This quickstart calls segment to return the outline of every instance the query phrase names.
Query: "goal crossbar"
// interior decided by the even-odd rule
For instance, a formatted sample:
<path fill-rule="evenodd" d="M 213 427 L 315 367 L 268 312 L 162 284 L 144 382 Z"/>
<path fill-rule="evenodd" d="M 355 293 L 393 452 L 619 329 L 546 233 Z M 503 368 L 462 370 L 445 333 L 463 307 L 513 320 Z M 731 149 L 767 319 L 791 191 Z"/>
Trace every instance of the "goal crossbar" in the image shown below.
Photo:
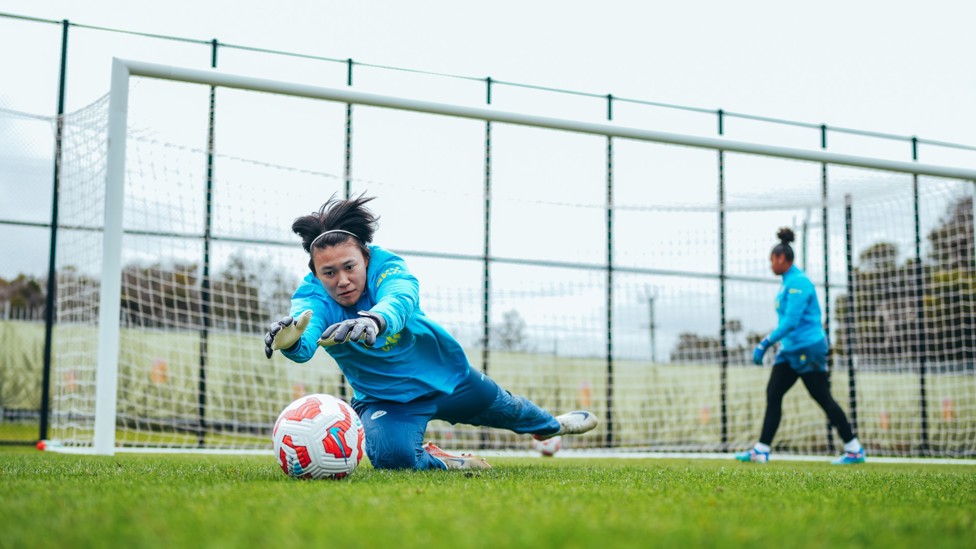
<path fill-rule="evenodd" d="M 929 176 L 976 181 L 976 169 L 891 160 L 747 142 L 715 137 L 697 136 L 614 125 L 548 117 L 492 109 L 440 103 L 326 87 L 266 79 L 224 72 L 214 69 L 197 69 L 115 58 L 113 62 L 112 99 L 117 91 L 127 86 L 128 76 L 135 76 L 178 81 L 370 106 L 488 121 L 659 143 L 808 161 Z"/>

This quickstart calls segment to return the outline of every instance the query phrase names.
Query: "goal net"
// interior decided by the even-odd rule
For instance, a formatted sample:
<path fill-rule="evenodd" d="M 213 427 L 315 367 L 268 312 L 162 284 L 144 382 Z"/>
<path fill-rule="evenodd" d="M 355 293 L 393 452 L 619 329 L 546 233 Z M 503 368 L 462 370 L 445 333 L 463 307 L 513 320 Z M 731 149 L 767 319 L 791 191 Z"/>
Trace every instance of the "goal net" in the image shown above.
<path fill-rule="evenodd" d="M 434 103 L 116 60 L 112 95 L 64 119 L 51 436 L 72 447 L 105 453 L 123 449 L 270 450 L 272 421 L 291 400 L 313 392 L 352 397 L 335 363 L 322 351 L 305 365 L 263 355 L 263 336 L 270 322 L 288 312 L 291 293 L 307 270 L 307 256 L 289 229 L 293 219 L 315 210 L 332 195 L 367 193 L 380 220 L 376 243 L 403 256 L 421 284 L 421 308 L 462 342 L 472 366 L 557 414 L 584 407 L 602 418 L 598 430 L 562 443 L 569 450 L 732 451 L 752 446 L 761 429 L 772 353 L 762 367 L 751 365 L 752 346 L 776 326 L 774 299 L 781 281 L 769 271 L 769 255 L 779 226 L 795 230 L 796 263 L 815 283 L 829 336 L 832 391 L 872 454 L 976 455 L 976 337 L 974 323 L 973 170 L 768 146 Z M 786 397 L 774 447 L 779 453 L 828 453 L 840 448 L 836 433 L 800 383 Z M 529 449 L 528 436 L 434 421 L 427 435 L 443 446 L 462 449 Z"/>

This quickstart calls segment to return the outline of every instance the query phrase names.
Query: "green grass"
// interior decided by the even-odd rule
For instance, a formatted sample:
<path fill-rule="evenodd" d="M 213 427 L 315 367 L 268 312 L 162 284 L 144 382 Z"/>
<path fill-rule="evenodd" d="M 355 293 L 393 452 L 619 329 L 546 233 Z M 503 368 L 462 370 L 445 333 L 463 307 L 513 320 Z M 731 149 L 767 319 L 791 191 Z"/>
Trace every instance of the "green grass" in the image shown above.
<path fill-rule="evenodd" d="M 0 440 L 7 442 L 28 442 L 32 443 L 38 441 L 39 431 L 39 424 L 36 420 L 35 422 L 0 422 Z"/>
<path fill-rule="evenodd" d="M 17 449 L 0 449 L 0 547 L 283 547 L 306 546 L 353 547 L 587 547 L 692 546 L 909 547 L 972 547 L 976 536 L 976 468 L 964 465 L 904 465 L 876 464 L 837 469 L 825 463 L 776 462 L 763 466 L 725 461 L 688 460 L 494 459 L 493 470 L 475 473 L 375 471 L 366 466 L 344 481 L 295 481 L 285 477 L 270 456 L 118 455 L 114 457 L 65 455 Z"/>

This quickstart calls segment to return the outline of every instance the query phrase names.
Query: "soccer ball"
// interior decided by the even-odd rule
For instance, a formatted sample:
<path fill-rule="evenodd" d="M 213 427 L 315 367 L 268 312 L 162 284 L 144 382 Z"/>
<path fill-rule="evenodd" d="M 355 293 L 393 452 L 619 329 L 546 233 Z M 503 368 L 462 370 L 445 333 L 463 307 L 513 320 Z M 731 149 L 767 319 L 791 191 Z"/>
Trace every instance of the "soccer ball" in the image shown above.
<path fill-rule="evenodd" d="M 561 436 L 556 436 L 548 439 L 541 440 L 532 439 L 533 448 L 541 453 L 544 457 L 553 457 L 558 452 L 561 447 Z"/>
<path fill-rule="evenodd" d="M 273 431 L 274 452 L 284 473 L 294 478 L 315 479 L 340 479 L 346 477 L 356 469 L 364 454 L 364 429 L 358 414 L 343 400 L 324 394 L 312 394 L 295 400 L 283 410 L 277 419 Z"/>

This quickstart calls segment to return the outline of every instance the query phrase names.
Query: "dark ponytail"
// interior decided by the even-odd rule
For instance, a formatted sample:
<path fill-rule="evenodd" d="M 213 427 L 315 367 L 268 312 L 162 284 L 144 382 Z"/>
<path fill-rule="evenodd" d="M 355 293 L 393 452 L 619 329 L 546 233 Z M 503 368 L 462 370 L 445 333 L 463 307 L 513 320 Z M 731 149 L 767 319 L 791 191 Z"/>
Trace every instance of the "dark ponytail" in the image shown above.
<path fill-rule="evenodd" d="M 790 243 L 795 240 L 795 236 L 792 230 L 787 227 L 782 227 L 777 232 L 777 237 L 780 241 L 780 244 L 776 245 L 771 251 L 771 255 L 784 255 L 787 261 L 792 263 L 794 259 L 794 253 Z"/>

